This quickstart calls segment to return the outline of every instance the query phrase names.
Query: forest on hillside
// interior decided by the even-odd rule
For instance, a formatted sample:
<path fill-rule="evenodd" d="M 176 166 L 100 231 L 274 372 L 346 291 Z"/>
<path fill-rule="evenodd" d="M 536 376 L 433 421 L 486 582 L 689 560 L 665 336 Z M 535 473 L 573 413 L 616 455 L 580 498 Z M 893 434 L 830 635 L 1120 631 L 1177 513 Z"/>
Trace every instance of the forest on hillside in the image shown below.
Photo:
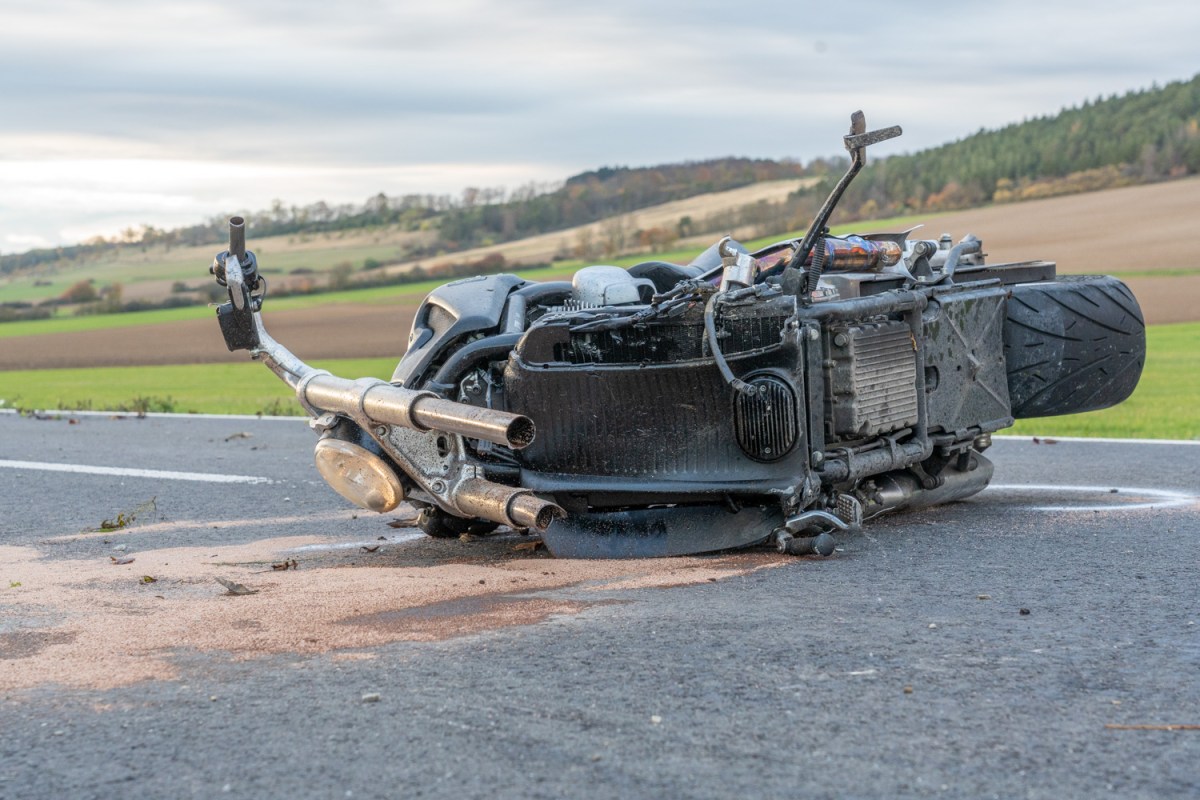
<path fill-rule="evenodd" d="M 921 212 L 961 209 L 991 202 L 1009 202 L 1200 174 L 1200 77 L 1086 102 L 1053 115 L 1014 123 L 997 130 L 982 130 L 959 141 L 909 155 L 893 156 L 868 165 L 852 185 L 842 204 L 843 215 L 861 219 Z M 826 186 L 813 188 L 812 195 L 829 190 Z"/>

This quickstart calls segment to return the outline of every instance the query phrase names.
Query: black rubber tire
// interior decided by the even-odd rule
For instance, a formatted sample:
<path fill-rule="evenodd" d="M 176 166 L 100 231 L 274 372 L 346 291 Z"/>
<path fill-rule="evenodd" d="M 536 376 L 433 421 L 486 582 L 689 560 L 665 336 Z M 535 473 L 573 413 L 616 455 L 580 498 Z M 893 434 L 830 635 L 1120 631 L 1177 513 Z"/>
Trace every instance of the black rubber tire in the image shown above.
<path fill-rule="evenodd" d="M 1121 281 L 1110 276 L 1060 276 L 1056 281 L 1014 285 L 1008 303 L 1003 337 L 1012 413 L 1016 419 L 1077 413 L 1110 407 L 1126 399 L 1136 387 L 1145 361 L 1145 325 L 1141 310 L 1131 291 Z"/>
<path fill-rule="evenodd" d="M 481 520 L 473 520 L 456 517 L 435 508 L 425 508 L 420 513 L 417 520 L 416 527 L 433 538 L 457 538 L 466 532 L 475 535 L 486 535 L 499 527 L 497 523 Z"/>

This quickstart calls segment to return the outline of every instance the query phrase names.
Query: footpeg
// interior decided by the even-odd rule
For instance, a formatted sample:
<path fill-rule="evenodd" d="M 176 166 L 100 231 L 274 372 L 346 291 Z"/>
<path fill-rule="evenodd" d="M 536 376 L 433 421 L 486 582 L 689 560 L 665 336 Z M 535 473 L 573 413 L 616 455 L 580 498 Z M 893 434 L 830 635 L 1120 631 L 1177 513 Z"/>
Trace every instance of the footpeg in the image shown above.
<path fill-rule="evenodd" d="M 821 533 L 813 537 L 795 537 L 785 531 L 780 531 L 776 536 L 776 548 L 782 553 L 796 556 L 815 555 L 826 557 L 832 554 L 835 549 L 835 540 L 829 533 Z"/>
<path fill-rule="evenodd" d="M 863 520 L 863 506 L 857 497 L 851 494 L 841 493 L 837 495 L 834 514 L 853 529 L 860 528 Z"/>

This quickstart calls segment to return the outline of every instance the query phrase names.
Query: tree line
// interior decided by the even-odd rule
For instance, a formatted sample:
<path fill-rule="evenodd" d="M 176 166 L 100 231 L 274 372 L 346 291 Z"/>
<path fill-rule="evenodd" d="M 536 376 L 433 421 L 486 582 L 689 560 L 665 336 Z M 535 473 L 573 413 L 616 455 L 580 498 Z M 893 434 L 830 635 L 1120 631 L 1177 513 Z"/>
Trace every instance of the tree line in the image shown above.
<path fill-rule="evenodd" d="M 964 208 L 991 202 L 1008 202 L 1200 174 L 1200 77 L 1088 101 L 1058 113 L 976 133 L 961 140 L 908 155 L 894 156 L 869 164 L 848 191 L 841 205 L 842 216 L 861 219 Z M 828 185 L 812 189 L 813 194 L 828 191 Z"/>

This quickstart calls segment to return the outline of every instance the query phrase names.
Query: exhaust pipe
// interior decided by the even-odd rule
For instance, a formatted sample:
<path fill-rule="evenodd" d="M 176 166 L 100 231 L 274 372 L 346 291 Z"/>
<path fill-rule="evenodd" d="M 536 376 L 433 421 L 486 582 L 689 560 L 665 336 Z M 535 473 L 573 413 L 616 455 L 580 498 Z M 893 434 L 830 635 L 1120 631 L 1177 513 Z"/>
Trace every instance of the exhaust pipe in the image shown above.
<path fill-rule="evenodd" d="M 514 449 L 521 449 L 533 442 L 536 428 L 531 419 L 522 415 L 464 404 L 444 399 L 431 392 L 401 388 L 376 379 L 362 379 L 354 381 L 315 371 L 299 382 L 296 388 L 297 396 L 304 405 L 317 410 L 344 414 L 378 423 L 391 424 L 422 431 L 435 430 L 487 441 Z"/>
<path fill-rule="evenodd" d="M 556 504 L 534 496 L 529 490 L 509 487 L 479 478 L 472 478 L 460 483 L 451 500 L 462 514 L 469 517 L 477 517 L 518 528 L 526 528 L 540 532 L 544 532 L 554 520 L 566 517 L 566 512 Z"/>

